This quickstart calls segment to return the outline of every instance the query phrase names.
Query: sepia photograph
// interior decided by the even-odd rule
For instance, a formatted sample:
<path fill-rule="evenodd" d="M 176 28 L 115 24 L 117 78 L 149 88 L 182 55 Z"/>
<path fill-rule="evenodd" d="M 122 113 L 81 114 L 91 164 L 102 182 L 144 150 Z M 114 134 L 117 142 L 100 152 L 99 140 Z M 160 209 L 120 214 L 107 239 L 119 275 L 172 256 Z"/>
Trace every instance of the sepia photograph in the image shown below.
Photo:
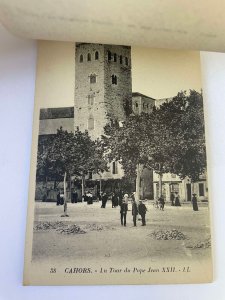
<path fill-rule="evenodd" d="M 147 284 L 190 283 L 211 282 L 213 278 L 212 269 L 210 202 L 207 174 L 207 138 L 205 133 L 204 102 L 201 80 L 200 53 L 195 51 L 151 49 L 134 46 L 82 43 L 39 41 L 38 48 L 32 151 L 27 227 L 24 276 L 24 285 Z"/>

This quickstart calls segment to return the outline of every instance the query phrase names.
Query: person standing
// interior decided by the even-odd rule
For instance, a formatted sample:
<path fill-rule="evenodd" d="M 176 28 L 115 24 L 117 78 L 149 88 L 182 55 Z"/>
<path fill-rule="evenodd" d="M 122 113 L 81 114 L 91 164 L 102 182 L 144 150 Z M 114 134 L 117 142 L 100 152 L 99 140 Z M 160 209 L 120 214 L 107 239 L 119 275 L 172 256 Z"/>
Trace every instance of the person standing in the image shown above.
<path fill-rule="evenodd" d="M 180 199 L 178 192 L 175 192 L 175 202 L 174 206 L 181 206 Z"/>
<path fill-rule="evenodd" d="M 126 221 L 127 209 L 127 205 L 125 201 L 125 199 L 123 199 L 121 206 L 120 212 L 121 218 L 121 224 L 122 226 L 126 226 Z"/>
<path fill-rule="evenodd" d="M 91 192 L 89 190 L 86 195 L 87 199 L 87 204 L 90 204 L 88 205 L 93 204 L 93 196 Z"/>
<path fill-rule="evenodd" d="M 76 190 L 75 190 L 73 194 L 73 199 L 74 203 L 77 203 L 78 201 L 78 194 Z"/>
<path fill-rule="evenodd" d="M 170 197 L 171 206 L 174 206 L 174 199 L 175 197 L 173 192 L 171 192 Z"/>
<path fill-rule="evenodd" d="M 196 194 L 193 194 L 192 197 L 192 203 L 193 209 L 194 211 L 198 211 L 198 207 Z"/>
<path fill-rule="evenodd" d="M 138 211 L 141 216 L 142 220 L 142 226 L 145 226 L 146 224 L 145 216 L 146 214 L 147 209 L 145 205 L 142 201 L 143 200 L 139 200 Z"/>
<path fill-rule="evenodd" d="M 108 197 L 106 193 L 103 193 L 102 200 L 102 204 L 101 208 L 105 208 L 106 206 L 106 202 L 107 204 Z"/>
<path fill-rule="evenodd" d="M 57 203 L 56 204 L 57 206 L 60 205 L 61 200 L 60 195 L 60 191 L 58 191 L 57 196 Z"/>
<path fill-rule="evenodd" d="M 127 204 L 127 210 L 129 210 L 128 207 L 128 203 L 129 197 L 127 193 L 125 193 L 123 199 L 124 199 L 126 204 Z"/>
<path fill-rule="evenodd" d="M 138 209 L 137 204 L 135 200 L 136 199 L 132 199 L 132 210 L 133 222 L 134 226 L 136 226 L 136 222 L 138 213 Z"/>
<path fill-rule="evenodd" d="M 159 206 L 160 210 L 164 210 L 165 201 L 163 196 L 162 194 L 158 200 L 159 204 Z"/>
<path fill-rule="evenodd" d="M 117 205 L 117 197 L 114 192 L 112 195 L 112 208 L 115 208 Z"/>
<path fill-rule="evenodd" d="M 124 199 L 126 203 L 127 205 L 128 203 L 128 199 L 129 197 L 127 193 L 124 194 Z"/>
<path fill-rule="evenodd" d="M 64 205 L 64 195 L 61 191 L 60 196 L 60 205 Z"/>

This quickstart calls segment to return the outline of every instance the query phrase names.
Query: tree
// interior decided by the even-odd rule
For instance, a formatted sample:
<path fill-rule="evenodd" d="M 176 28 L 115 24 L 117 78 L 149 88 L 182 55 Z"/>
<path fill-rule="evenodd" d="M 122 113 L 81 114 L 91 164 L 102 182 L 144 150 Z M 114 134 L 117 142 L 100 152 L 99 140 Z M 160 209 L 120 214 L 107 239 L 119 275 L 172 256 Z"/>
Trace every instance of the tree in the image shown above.
<path fill-rule="evenodd" d="M 109 161 L 115 160 L 120 162 L 124 170 L 125 176 L 136 177 L 136 198 L 139 199 L 140 193 L 139 186 L 140 188 L 140 175 L 144 165 L 147 165 L 151 158 L 147 155 L 143 148 L 143 142 L 147 133 L 148 128 L 146 127 L 145 123 L 149 115 L 145 114 L 140 115 L 129 115 L 121 125 L 116 120 L 112 120 L 111 123 L 107 124 L 104 129 L 105 135 L 102 136 L 103 145 Z"/>
<path fill-rule="evenodd" d="M 204 118 L 203 103 L 203 99 L 202 94 L 195 91 L 191 90 L 189 95 L 186 96 L 184 112 L 180 121 L 179 126 L 177 144 L 174 150 L 174 157 L 173 172 L 179 175 L 181 179 L 185 178 L 187 176 L 194 182 L 198 181 L 201 174 L 203 174 L 206 168 L 206 156 L 205 135 Z"/>
<path fill-rule="evenodd" d="M 186 92 L 180 92 L 170 101 L 164 103 L 158 108 L 154 108 L 150 114 L 130 115 L 123 122 L 122 126 L 115 120 L 105 126 L 105 136 L 102 137 L 105 147 L 108 152 L 109 161 L 116 160 L 120 161 L 126 176 L 136 176 L 136 190 L 137 198 L 139 198 L 139 188 L 140 176 L 143 166 L 152 169 L 159 174 L 159 194 L 162 195 L 162 178 L 164 173 L 175 173 L 182 179 L 188 176 L 194 181 L 198 179 L 200 174 L 204 172 L 206 165 L 206 158 L 204 129 L 203 106 L 202 94 L 191 90 L 188 96 Z"/>
<path fill-rule="evenodd" d="M 85 176 L 90 172 L 97 174 L 101 173 L 108 170 L 107 161 L 104 155 L 104 150 L 102 147 L 101 141 L 98 139 L 94 141 L 89 137 L 88 131 L 82 132 L 77 129 L 74 134 L 74 143 L 76 146 L 77 163 L 74 172 L 74 174 L 80 177 L 82 181 L 82 195 L 84 194 Z"/>
<path fill-rule="evenodd" d="M 53 137 L 54 136 L 51 135 L 44 137 L 44 139 L 39 137 L 38 146 L 37 160 L 36 179 L 38 181 L 44 181 L 45 183 L 45 194 L 43 199 L 47 199 L 48 193 L 48 181 L 50 181 L 54 180 L 54 188 L 56 188 L 58 182 L 62 181 L 62 176 L 55 171 L 55 166 L 54 162 L 49 159 L 49 155 L 51 151 L 51 146 L 53 141 Z"/>
<path fill-rule="evenodd" d="M 206 158 L 205 139 L 204 126 L 203 103 L 202 95 L 195 91 L 191 90 L 188 96 L 186 92 L 181 92 L 170 101 L 163 104 L 157 109 L 153 110 L 151 117 L 155 121 L 151 123 L 151 129 L 153 132 L 153 143 L 149 143 L 147 138 L 145 141 L 145 148 L 148 155 L 152 157 L 150 164 L 153 169 L 159 174 L 159 193 L 162 194 L 162 178 L 163 174 L 168 172 L 177 174 L 183 180 L 186 176 L 190 177 L 193 182 L 199 180 L 199 175 L 203 173 L 206 167 Z"/>
<path fill-rule="evenodd" d="M 47 152 L 48 171 L 51 171 L 55 176 L 59 175 L 63 177 L 64 185 L 64 216 L 68 216 L 67 213 L 67 204 L 66 185 L 67 177 L 74 175 L 78 176 L 84 181 L 85 176 L 90 172 L 96 173 L 103 172 L 107 169 L 107 162 L 104 158 L 103 154 L 103 150 L 100 144 L 100 141 L 92 141 L 87 131 L 82 132 L 77 129 L 74 133 L 69 133 L 60 128 L 57 133 L 47 147 L 48 151 Z M 42 161 L 38 161 L 38 165 L 40 165 Z M 37 159 L 40 159 L 39 155 Z"/>
<path fill-rule="evenodd" d="M 162 194 L 162 182 L 163 174 L 171 172 L 173 170 L 174 158 L 174 150 L 176 146 L 175 140 L 179 140 L 180 137 L 179 132 L 179 124 L 182 116 L 184 112 L 185 102 L 185 93 L 179 93 L 176 97 L 172 99 L 172 101 L 165 102 L 158 108 L 154 108 L 153 110 L 146 120 L 145 127 L 146 125 L 146 135 L 142 145 L 143 149 L 151 160 L 149 160 L 147 166 L 155 171 L 159 176 L 159 196 L 163 195 Z"/>

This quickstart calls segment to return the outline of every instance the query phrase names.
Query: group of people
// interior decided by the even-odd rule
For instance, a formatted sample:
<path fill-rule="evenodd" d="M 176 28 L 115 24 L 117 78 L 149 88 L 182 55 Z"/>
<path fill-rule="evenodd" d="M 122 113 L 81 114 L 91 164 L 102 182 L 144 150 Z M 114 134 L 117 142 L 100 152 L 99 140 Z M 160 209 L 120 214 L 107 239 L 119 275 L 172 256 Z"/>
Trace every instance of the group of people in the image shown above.
<path fill-rule="evenodd" d="M 123 196 L 122 192 L 114 193 L 114 192 L 111 194 L 107 194 L 105 191 L 104 193 L 100 193 L 98 199 L 99 197 L 99 201 L 103 201 L 102 202 L 101 208 L 105 208 L 106 206 L 106 204 L 109 198 L 111 198 L 112 206 L 112 208 L 116 208 L 117 206 L 121 206 L 123 198 L 128 204 L 128 194 L 124 194 Z"/>
<path fill-rule="evenodd" d="M 114 208 L 118 206 L 120 206 L 120 215 L 121 225 L 126 227 L 127 215 L 128 210 L 129 212 L 128 205 L 129 196 L 126 192 L 122 197 L 122 193 L 121 192 L 119 193 L 113 193 L 111 194 L 112 208 Z M 133 225 L 136 226 L 137 222 L 137 216 L 140 215 L 142 220 L 142 226 L 146 226 L 145 214 L 146 216 L 147 209 L 144 203 L 140 200 L 138 205 L 135 200 L 134 194 L 133 192 L 130 196 L 132 204 L 132 208 L 131 211 L 133 219 Z M 110 195 L 107 195 L 104 191 L 104 193 L 99 195 L 99 200 L 102 201 L 101 208 L 105 208 Z"/>
<path fill-rule="evenodd" d="M 98 194 L 98 199 L 102 202 L 101 208 L 105 208 L 108 200 L 110 197 L 112 204 L 112 208 L 117 208 L 115 207 L 120 206 L 121 221 L 121 225 L 126 226 L 126 217 L 128 209 L 128 202 L 129 196 L 126 192 L 123 196 L 123 192 L 117 193 L 108 194 L 106 192 Z M 142 219 L 142 225 L 145 226 L 146 224 L 145 220 L 145 216 L 147 209 L 144 203 L 140 200 L 138 206 L 135 200 L 134 194 L 133 192 L 130 196 L 132 203 L 132 207 L 133 223 L 136 227 L 136 224 L 137 215 L 140 214 Z M 178 192 L 171 192 L 170 197 L 171 206 L 181 206 L 180 199 Z M 93 196 L 92 192 L 88 191 L 82 196 L 82 201 L 87 202 L 87 204 L 93 204 Z M 161 195 L 155 203 L 157 208 L 164 211 L 165 201 L 163 195 Z M 194 211 L 198 211 L 198 207 L 197 198 L 195 193 L 193 193 L 191 201 Z M 57 196 L 57 200 L 56 205 L 64 205 L 64 195 L 58 191 Z M 71 196 L 71 202 L 75 204 L 78 200 L 78 194 L 75 190 Z"/>
<path fill-rule="evenodd" d="M 146 224 L 145 216 L 147 211 L 147 209 L 145 205 L 142 201 L 143 200 L 139 200 L 139 204 L 138 206 L 135 200 L 136 199 L 132 199 L 132 211 L 131 209 L 133 220 L 133 226 L 136 226 L 136 223 L 138 214 L 140 214 L 142 221 L 142 226 L 145 226 Z M 121 220 L 121 224 L 122 226 L 126 226 L 126 220 L 128 208 L 128 203 L 127 203 L 125 198 L 124 198 L 121 205 L 120 210 Z"/>
<path fill-rule="evenodd" d="M 170 196 L 171 206 L 181 206 L 180 199 L 178 192 L 175 192 L 175 195 L 172 191 Z M 192 194 L 192 198 L 191 200 L 192 206 L 194 211 L 198 211 L 198 207 L 197 198 L 195 193 Z"/>

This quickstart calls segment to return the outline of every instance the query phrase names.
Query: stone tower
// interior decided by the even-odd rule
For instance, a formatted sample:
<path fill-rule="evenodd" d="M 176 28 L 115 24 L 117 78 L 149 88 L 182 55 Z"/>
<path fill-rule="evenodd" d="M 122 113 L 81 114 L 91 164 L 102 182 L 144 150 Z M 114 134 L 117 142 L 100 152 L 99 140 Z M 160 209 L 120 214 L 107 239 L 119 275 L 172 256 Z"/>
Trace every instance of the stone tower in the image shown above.
<path fill-rule="evenodd" d="M 91 137 L 95 139 L 99 137 L 103 134 L 105 124 L 111 119 L 117 119 L 119 122 L 125 118 L 125 114 L 124 105 L 126 101 L 132 101 L 131 63 L 131 48 L 127 46 L 107 45 L 101 44 L 76 43 L 75 62 L 76 66 L 75 73 L 75 104 L 74 108 L 75 122 L 75 130 L 78 126 L 81 131 L 88 130 Z"/>

